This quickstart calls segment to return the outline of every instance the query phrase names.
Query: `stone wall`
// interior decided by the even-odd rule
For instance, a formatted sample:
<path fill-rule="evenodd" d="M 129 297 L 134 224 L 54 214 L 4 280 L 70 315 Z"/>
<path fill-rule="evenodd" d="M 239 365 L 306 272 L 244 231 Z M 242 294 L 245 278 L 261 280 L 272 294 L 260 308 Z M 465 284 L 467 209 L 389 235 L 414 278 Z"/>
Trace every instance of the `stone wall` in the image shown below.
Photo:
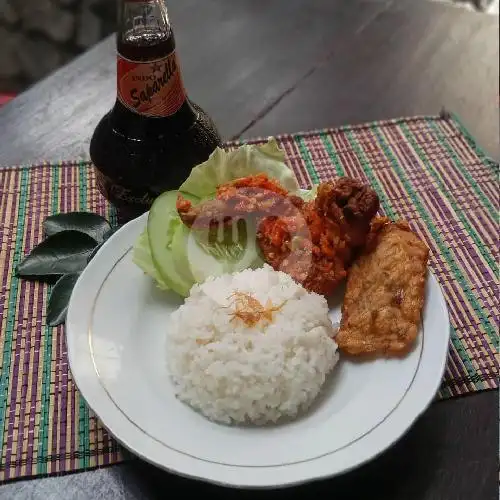
<path fill-rule="evenodd" d="M 18 93 L 75 57 L 111 33 L 116 29 L 116 0 L 0 0 L 0 92 L 9 92 Z"/>

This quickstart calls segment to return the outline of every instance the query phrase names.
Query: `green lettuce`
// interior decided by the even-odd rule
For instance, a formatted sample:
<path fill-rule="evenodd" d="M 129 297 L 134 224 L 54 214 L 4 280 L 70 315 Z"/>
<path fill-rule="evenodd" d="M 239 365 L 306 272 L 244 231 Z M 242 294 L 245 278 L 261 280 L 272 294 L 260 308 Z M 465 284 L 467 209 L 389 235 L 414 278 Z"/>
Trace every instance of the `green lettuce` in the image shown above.
<path fill-rule="evenodd" d="M 298 192 L 298 195 L 306 202 L 314 200 L 316 198 L 318 187 L 318 185 L 314 185 L 310 190 L 306 190 L 302 189 Z"/>
<path fill-rule="evenodd" d="M 215 276 L 228 272 L 235 272 L 243 269 L 260 267 L 263 263 L 255 237 L 255 228 L 247 227 L 244 232 L 235 230 L 236 241 L 223 239 L 209 242 L 209 233 L 191 231 L 183 225 L 176 211 L 175 204 L 177 192 L 173 191 L 159 196 L 155 201 L 148 220 L 148 224 L 135 243 L 133 250 L 133 262 L 155 280 L 159 288 L 163 290 L 171 289 L 183 296 L 187 295 L 190 287 L 196 282 L 202 282 L 209 276 Z M 207 161 L 193 168 L 189 177 L 178 189 L 195 204 L 214 197 L 218 186 L 236 179 L 263 173 L 276 180 L 288 191 L 305 197 L 312 196 L 300 189 L 293 171 L 284 163 L 285 155 L 274 138 L 270 138 L 265 145 L 244 145 L 233 151 L 228 151 L 218 148 L 212 153 Z M 165 251 L 158 252 L 158 248 L 165 248 Z M 156 248 L 157 255 L 150 249 Z M 247 234 L 248 229 L 252 229 L 251 233 Z"/>
<path fill-rule="evenodd" d="M 168 290 L 169 288 L 163 279 L 156 267 L 153 260 L 150 248 L 147 228 L 145 228 L 137 240 L 133 248 L 132 260 L 143 272 L 153 278 L 159 288 L 163 290 Z"/>
<path fill-rule="evenodd" d="M 294 193 L 300 188 L 293 172 L 285 163 L 285 155 L 274 138 L 270 138 L 265 145 L 243 145 L 232 151 L 226 151 L 220 148 L 216 148 L 207 161 L 195 167 L 186 181 L 180 186 L 180 190 L 203 199 L 213 197 L 216 192 L 218 185 L 240 178 L 263 173 L 279 181 L 282 186 L 289 191 Z"/>

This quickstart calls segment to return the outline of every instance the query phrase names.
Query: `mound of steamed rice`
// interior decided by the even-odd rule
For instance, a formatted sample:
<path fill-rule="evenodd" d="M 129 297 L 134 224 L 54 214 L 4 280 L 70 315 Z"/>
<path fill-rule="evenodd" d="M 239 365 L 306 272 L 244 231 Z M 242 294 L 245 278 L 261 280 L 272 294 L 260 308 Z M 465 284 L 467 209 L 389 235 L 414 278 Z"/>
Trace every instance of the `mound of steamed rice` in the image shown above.
<path fill-rule="evenodd" d="M 324 297 L 307 291 L 284 273 L 275 271 L 267 265 L 262 268 L 209 279 L 203 284 L 194 286 L 184 304 L 171 315 L 167 333 L 167 362 L 177 397 L 212 420 L 225 423 L 249 423 L 260 424 L 277 421 L 283 417 L 292 418 L 309 407 L 320 391 L 328 374 L 338 361 L 337 345 L 333 338 L 336 332 L 328 316 L 328 306 Z M 237 315 L 243 310 L 235 298 L 242 293 L 249 294 L 271 310 L 267 317 L 255 325 L 249 325 Z"/>

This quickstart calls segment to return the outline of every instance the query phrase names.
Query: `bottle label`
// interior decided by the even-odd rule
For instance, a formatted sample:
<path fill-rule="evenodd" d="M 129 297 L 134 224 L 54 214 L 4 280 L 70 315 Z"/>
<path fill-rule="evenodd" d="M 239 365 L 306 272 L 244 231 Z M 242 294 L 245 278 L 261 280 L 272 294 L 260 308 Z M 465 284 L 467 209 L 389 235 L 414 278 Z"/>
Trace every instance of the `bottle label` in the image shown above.
<path fill-rule="evenodd" d="M 158 195 L 150 191 L 143 187 L 126 187 L 116 183 L 116 182 L 95 168 L 96 180 L 97 186 L 102 195 L 113 204 L 135 206 L 143 206 L 149 208 Z"/>
<path fill-rule="evenodd" d="M 118 54 L 117 67 L 117 97 L 122 104 L 132 111 L 145 116 L 156 117 L 167 117 L 177 112 L 186 100 L 186 95 L 175 51 L 165 57 L 154 61 L 131 61 Z"/>

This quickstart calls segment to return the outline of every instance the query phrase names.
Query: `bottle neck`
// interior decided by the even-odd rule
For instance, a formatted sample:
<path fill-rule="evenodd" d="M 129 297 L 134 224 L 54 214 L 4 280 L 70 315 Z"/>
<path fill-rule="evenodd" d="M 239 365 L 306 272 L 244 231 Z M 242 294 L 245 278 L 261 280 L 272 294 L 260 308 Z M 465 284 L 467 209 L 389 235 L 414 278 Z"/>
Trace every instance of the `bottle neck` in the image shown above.
<path fill-rule="evenodd" d="M 187 97 L 183 84 L 181 71 L 175 48 L 175 38 L 169 22 L 166 8 L 163 0 L 145 1 L 124 0 L 120 4 L 120 29 L 117 34 L 117 100 L 113 113 L 115 128 L 124 135 L 134 137 L 145 135 L 166 133 L 174 129 L 183 129 L 191 126 L 196 117 Z"/>

